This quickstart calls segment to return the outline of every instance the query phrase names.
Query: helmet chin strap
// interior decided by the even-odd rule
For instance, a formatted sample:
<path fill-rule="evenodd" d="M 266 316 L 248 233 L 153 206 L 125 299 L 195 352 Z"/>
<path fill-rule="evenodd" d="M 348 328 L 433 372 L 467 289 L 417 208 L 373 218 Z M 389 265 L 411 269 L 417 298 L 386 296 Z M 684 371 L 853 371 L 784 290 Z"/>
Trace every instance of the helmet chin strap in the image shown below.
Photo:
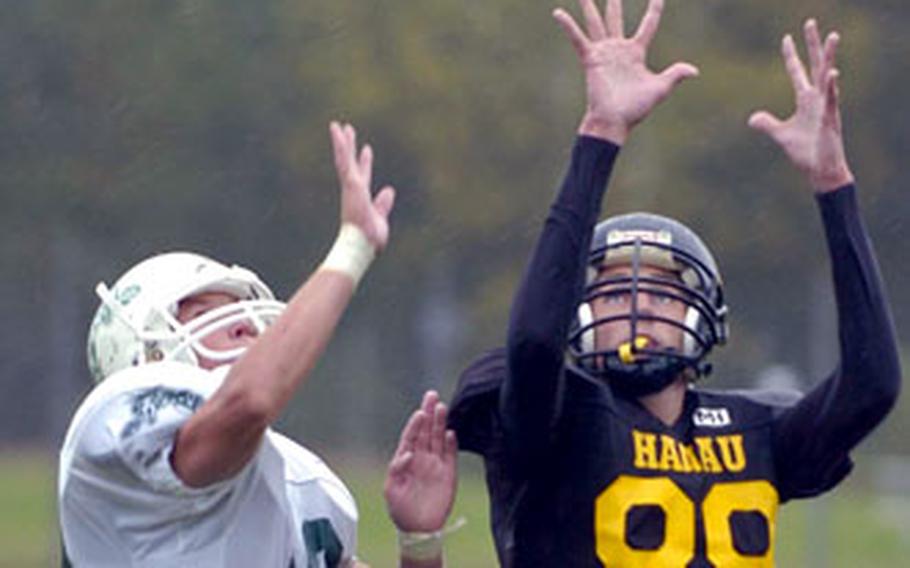
<path fill-rule="evenodd" d="M 613 389 L 620 395 L 632 398 L 637 398 L 656 393 L 664 388 L 684 373 L 688 366 L 685 360 L 670 354 L 664 355 L 650 355 L 631 364 L 627 364 L 621 361 L 619 355 L 609 355 L 604 358 L 605 375 Z"/>

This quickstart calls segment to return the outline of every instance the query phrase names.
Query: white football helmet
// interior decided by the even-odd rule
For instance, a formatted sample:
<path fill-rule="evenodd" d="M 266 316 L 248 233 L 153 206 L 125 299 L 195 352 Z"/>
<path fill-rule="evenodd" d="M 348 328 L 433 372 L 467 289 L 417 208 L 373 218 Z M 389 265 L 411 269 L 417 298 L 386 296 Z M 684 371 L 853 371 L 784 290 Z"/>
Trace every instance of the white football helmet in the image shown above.
<path fill-rule="evenodd" d="M 242 321 L 252 323 L 259 334 L 282 313 L 286 304 L 275 301 L 273 292 L 251 271 L 236 265 L 229 267 L 204 256 L 187 252 L 170 252 L 151 257 L 132 267 L 109 289 L 102 281 L 95 289 L 102 301 L 92 321 L 87 340 L 88 365 L 95 382 L 99 382 L 121 369 L 150 362 L 163 360 L 180 361 L 199 366 L 198 355 L 224 364 L 236 360 L 246 349 L 242 348 L 218 352 L 202 345 L 201 340 L 211 333 Z M 180 323 L 176 318 L 179 301 L 201 292 L 223 292 L 236 296 L 238 301 L 213 309 L 186 323 Z"/>

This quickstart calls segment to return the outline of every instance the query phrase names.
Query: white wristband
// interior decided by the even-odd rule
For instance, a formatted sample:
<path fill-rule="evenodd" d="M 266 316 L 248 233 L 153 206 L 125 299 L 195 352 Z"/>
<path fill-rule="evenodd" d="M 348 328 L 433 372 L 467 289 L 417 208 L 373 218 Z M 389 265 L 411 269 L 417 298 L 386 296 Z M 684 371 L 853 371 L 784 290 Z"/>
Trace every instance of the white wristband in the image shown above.
<path fill-rule="evenodd" d="M 342 223 L 338 235 L 332 248 L 319 268 L 321 270 L 330 270 L 340 272 L 352 277 L 355 288 L 369 267 L 376 255 L 376 250 L 359 227 L 350 223 Z"/>
<path fill-rule="evenodd" d="M 425 561 L 434 560 L 442 556 L 443 552 L 443 535 L 441 531 L 429 533 L 405 532 L 399 532 L 399 550 L 401 557 L 416 561 Z"/>
<path fill-rule="evenodd" d="M 443 556 L 443 546 L 445 537 L 458 530 L 467 523 L 465 517 L 459 517 L 449 527 L 433 532 L 416 532 L 398 531 L 399 550 L 401 557 L 416 561 L 425 561 L 434 560 Z"/>

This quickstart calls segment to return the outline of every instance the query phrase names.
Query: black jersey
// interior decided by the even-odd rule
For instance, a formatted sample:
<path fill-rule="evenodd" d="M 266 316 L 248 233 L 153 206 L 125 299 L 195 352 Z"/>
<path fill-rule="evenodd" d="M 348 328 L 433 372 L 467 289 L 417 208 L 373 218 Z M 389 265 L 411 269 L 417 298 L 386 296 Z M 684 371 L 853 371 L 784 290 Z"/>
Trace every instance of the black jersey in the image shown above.
<path fill-rule="evenodd" d="M 463 373 L 449 417 L 462 449 L 483 455 L 491 499 L 491 519 L 500 562 L 507 567 L 588 567 L 617 566 L 680 567 L 773 566 L 777 506 L 789 499 L 814 496 L 835 486 L 851 469 L 849 450 L 883 418 L 896 399 L 900 374 L 892 325 L 872 253 L 858 216 L 852 186 L 819 197 L 832 260 L 840 326 L 841 361 L 835 372 L 804 396 L 784 393 L 687 391 L 682 414 L 673 426 L 665 426 L 635 400 L 616 397 L 610 387 L 564 361 L 567 332 L 582 290 L 587 244 L 617 149 L 608 143 L 582 137 L 576 145 L 570 170 L 551 212 L 511 311 L 508 347 L 485 354 Z"/>
<path fill-rule="evenodd" d="M 634 401 L 615 397 L 608 386 L 573 368 L 566 368 L 559 416 L 548 438 L 534 442 L 541 447 L 533 462 L 523 463 L 511 457 L 502 428 L 498 399 L 506 368 L 504 350 L 497 350 L 481 358 L 463 374 L 461 388 L 453 404 L 451 424 L 456 428 L 462 449 L 479 453 L 485 458 L 494 532 L 499 556 L 504 566 L 680 566 L 736 566 L 738 560 L 751 560 L 755 566 L 773 565 L 774 526 L 778 504 L 788 498 L 813 496 L 833 486 L 850 471 L 850 459 L 838 451 L 821 461 L 808 463 L 810 456 L 780 456 L 775 448 L 785 451 L 776 437 L 775 424 L 796 401 L 795 393 L 724 393 L 692 389 L 687 392 L 682 419 L 669 428 Z"/>

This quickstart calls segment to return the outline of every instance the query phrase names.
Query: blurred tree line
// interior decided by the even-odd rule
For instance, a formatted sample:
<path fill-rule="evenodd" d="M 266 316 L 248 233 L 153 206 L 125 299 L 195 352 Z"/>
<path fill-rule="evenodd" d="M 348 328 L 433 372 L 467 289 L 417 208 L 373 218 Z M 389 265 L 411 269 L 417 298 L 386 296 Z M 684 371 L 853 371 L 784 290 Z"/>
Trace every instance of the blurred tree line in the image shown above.
<path fill-rule="evenodd" d="M 76 404 L 90 386 L 84 359 L 84 337 L 96 300 L 92 290 L 98 280 L 110 282 L 136 260 L 164 250 L 189 249 L 255 268 L 285 298 L 319 262 L 337 229 L 337 192 L 327 131 L 329 119 L 351 120 L 376 150 L 375 180 L 399 188 L 391 246 L 367 277 L 322 363 L 283 420 L 282 427 L 313 447 L 385 452 L 420 391 L 431 386 L 450 394 L 460 368 L 481 350 L 503 342 L 510 298 L 565 166 L 584 102 L 583 81 L 569 44 L 550 17 L 551 2 L 452 0 L 405 1 L 221 0 L 35 0 L 8 3 L 0 27 L 0 158 L 2 172 L 2 330 L 0 442 L 57 444 Z M 700 66 L 701 77 L 686 84 L 639 129 L 621 156 L 604 213 L 643 209 L 659 211 L 692 224 L 713 247 L 724 272 L 732 314 L 732 342 L 716 356 L 714 386 L 747 387 L 772 366 L 787 365 L 805 390 L 834 364 L 835 326 L 823 237 L 811 193 L 775 147 L 744 125 L 750 111 L 763 107 L 785 117 L 792 108 L 792 93 L 777 49 L 783 33 L 798 32 L 807 15 L 841 31 L 842 97 L 849 156 L 858 177 L 866 219 L 878 249 L 899 329 L 910 327 L 910 268 L 903 262 L 910 230 L 901 164 L 910 148 L 908 7 L 897 0 L 864 3 L 812 0 L 804 2 L 669 2 L 650 59 L 656 69 L 683 58 Z M 871 445 L 880 451 L 908 452 L 898 432 L 910 426 L 910 404 L 906 401 Z M 646 2 L 626 0 L 627 31 L 633 31 Z"/>

